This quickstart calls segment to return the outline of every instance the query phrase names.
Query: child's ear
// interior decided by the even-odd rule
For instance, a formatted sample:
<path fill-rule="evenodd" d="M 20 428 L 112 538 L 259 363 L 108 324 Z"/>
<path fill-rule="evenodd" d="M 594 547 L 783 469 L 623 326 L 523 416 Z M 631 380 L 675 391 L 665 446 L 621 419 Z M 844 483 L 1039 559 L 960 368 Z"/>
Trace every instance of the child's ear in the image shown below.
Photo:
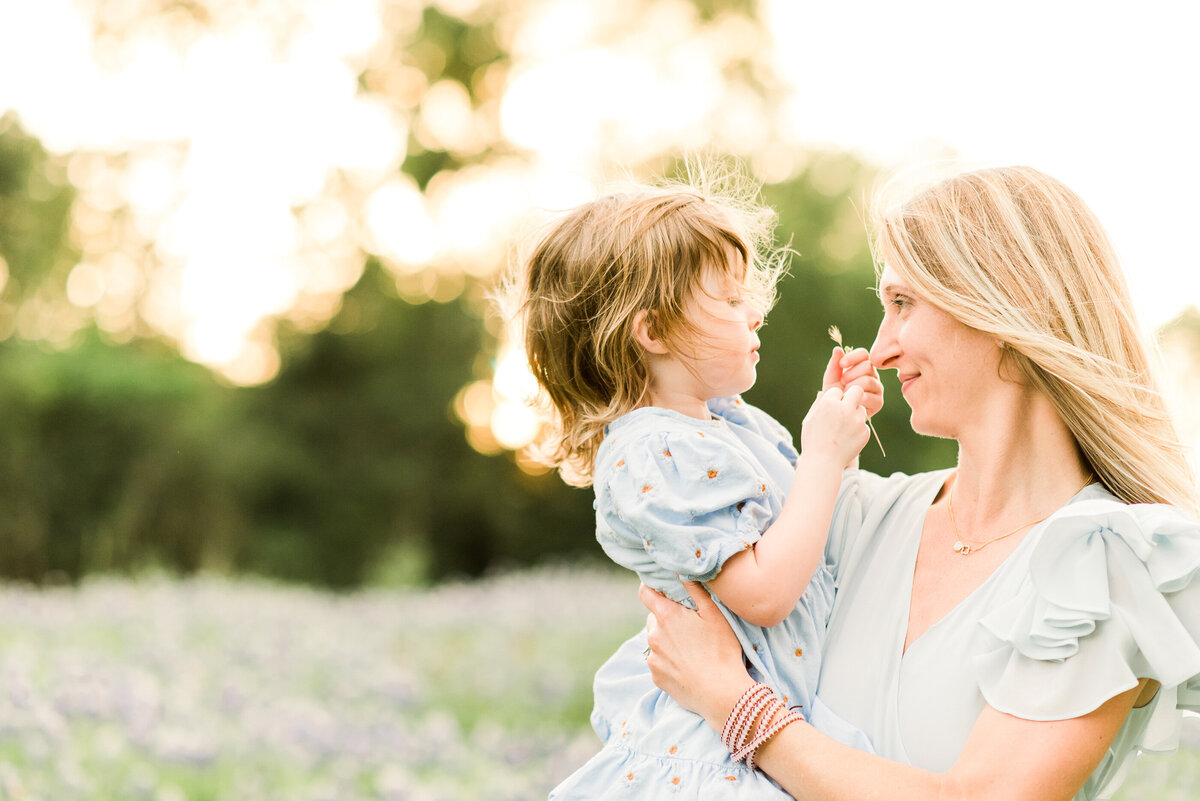
<path fill-rule="evenodd" d="M 633 335 L 636 342 L 647 352 L 661 355 L 669 352 L 663 342 L 654 335 L 653 330 L 654 311 L 641 310 L 635 313 L 632 324 Z"/>

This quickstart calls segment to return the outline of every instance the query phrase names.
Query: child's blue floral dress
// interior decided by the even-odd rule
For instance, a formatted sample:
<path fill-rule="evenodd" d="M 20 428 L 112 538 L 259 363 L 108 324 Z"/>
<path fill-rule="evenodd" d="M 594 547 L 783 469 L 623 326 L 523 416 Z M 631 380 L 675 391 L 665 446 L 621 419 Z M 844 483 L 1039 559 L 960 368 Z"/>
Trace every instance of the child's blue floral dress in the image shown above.
<path fill-rule="evenodd" d="M 786 429 L 762 411 L 734 397 L 709 401 L 710 420 L 700 420 L 659 407 L 642 407 L 611 423 L 597 455 L 594 478 L 598 540 L 612 560 L 637 572 L 643 583 L 688 606 L 694 606 L 679 580 L 713 580 L 728 557 L 752 546 L 779 513 L 794 474 L 797 453 Z M 699 716 L 686 710 L 654 686 L 644 659 L 645 631 L 624 644 L 597 673 L 592 724 L 604 743 L 602 750 L 549 794 L 552 801 L 673 798 L 752 799 L 791 798 L 769 777 L 733 761 L 718 734 Z M 789 707 L 798 707 L 812 724 L 845 743 L 870 752 L 868 738 L 829 711 L 815 696 L 824 636 L 834 592 L 831 574 L 822 564 L 787 620 L 768 629 L 744 622 L 717 601 L 740 641 L 753 677 L 771 686 Z"/>

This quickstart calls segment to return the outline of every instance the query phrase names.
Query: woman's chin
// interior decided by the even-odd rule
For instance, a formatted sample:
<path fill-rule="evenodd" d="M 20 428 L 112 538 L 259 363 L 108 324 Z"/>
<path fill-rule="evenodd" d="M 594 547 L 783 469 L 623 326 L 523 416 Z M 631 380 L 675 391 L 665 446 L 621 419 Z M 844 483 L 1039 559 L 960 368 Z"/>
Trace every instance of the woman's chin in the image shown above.
<path fill-rule="evenodd" d="M 954 439 L 955 435 L 942 421 L 929 419 L 928 416 L 923 416 L 914 409 L 910 416 L 910 426 L 914 433 L 923 436 L 945 439 Z"/>

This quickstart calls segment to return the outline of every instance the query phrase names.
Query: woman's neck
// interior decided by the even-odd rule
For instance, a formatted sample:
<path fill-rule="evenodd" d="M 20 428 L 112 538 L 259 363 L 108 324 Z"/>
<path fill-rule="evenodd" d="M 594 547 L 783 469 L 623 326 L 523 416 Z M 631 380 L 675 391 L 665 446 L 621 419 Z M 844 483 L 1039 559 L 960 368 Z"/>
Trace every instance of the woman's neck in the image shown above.
<path fill-rule="evenodd" d="M 1069 430 L 1048 399 L 1038 393 L 1026 392 L 1015 402 L 991 409 L 987 422 L 960 434 L 958 467 L 953 479 L 955 513 L 958 524 L 964 529 L 983 535 L 1052 513 L 1083 487 L 1091 472 L 1083 459 Z"/>

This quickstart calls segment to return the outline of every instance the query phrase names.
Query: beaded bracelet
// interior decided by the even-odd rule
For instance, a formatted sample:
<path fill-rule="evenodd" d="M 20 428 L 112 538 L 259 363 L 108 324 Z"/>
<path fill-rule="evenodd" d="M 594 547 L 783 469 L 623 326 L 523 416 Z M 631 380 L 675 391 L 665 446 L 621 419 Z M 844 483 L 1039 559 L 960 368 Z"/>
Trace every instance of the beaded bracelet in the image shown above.
<path fill-rule="evenodd" d="M 779 718 L 779 713 L 784 710 L 783 704 L 766 684 L 758 683 L 747 690 L 735 705 L 728 718 L 721 734 L 722 742 L 730 751 L 734 761 L 745 761 L 748 768 L 754 769 L 754 759 L 760 746 L 788 725 L 804 719 L 797 710 L 788 710 Z M 757 736 L 750 737 L 757 727 Z"/>

